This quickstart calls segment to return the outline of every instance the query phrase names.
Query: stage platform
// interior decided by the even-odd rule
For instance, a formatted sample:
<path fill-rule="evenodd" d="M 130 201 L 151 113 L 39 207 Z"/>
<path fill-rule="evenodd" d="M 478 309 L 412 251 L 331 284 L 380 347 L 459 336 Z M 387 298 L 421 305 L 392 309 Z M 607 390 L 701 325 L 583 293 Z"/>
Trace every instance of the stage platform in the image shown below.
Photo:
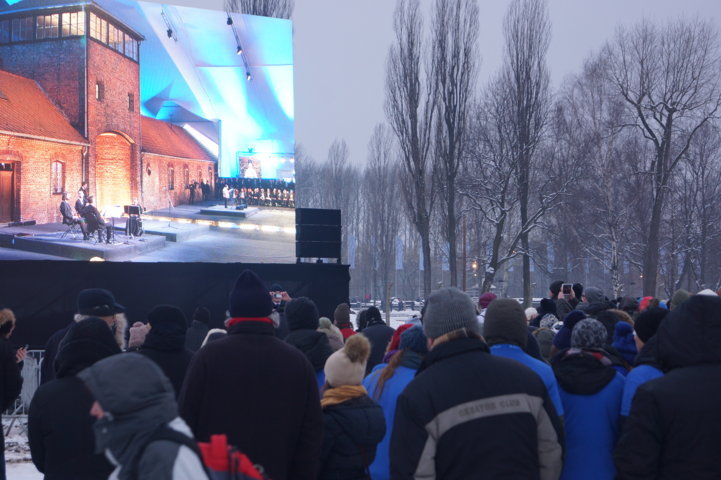
<path fill-rule="evenodd" d="M 83 240 L 81 234 L 62 238 L 62 234 L 67 228 L 63 224 L 49 224 L 5 228 L 0 231 L 0 247 L 27 252 L 75 260 L 83 260 L 100 259 L 110 261 L 123 261 L 139 255 L 162 249 L 165 245 L 166 237 L 157 235 L 149 235 L 133 239 L 117 234 L 114 243 L 97 243 L 93 240 Z"/>
<path fill-rule="evenodd" d="M 158 221 L 143 219 L 143 228 L 144 232 L 143 236 L 150 235 L 164 236 L 168 242 L 184 242 L 204 234 L 208 233 L 208 226 L 188 223 Z M 115 228 L 116 232 L 124 234 L 127 218 L 116 219 Z"/>
<path fill-rule="evenodd" d="M 248 207 L 242 210 L 238 210 L 233 207 L 226 208 L 222 205 L 216 205 L 209 207 L 201 208 L 199 212 L 202 215 L 236 218 L 239 219 L 246 219 L 258 213 L 259 209 L 256 207 Z"/>

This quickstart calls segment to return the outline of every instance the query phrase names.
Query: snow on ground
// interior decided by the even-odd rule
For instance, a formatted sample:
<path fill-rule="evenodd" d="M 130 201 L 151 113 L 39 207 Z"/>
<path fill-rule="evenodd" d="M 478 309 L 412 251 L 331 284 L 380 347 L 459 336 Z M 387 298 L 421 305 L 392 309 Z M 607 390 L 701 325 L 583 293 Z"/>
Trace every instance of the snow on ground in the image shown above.
<path fill-rule="evenodd" d="M 391 311 L 391 317 L 390 326 L 395 329 L 404 324 L 408 322 L 414 315 L 420 318 L 420 311 L 408 310 L 402 311 Z M 350 318 L 351 321 L 357 330 L 357 325 L 356 320 L 357 312 L 360 312 L 361 309 L 353 309 L 351 310 L 356 313 L 351 313 Z M 386 312 L 381 312 L 384 320 L 386 319 Z"/>
<path fill-rule="evenodd" d="M 43 476 L 35 467 L 32 463 L 31 460 L 27 437 L 27 418 L 19 415 L 16 419 L 9 434 L 5 439 L 5 453 L 7 478 L 13 480 L 42 480 Z M 11 422 L 10 418 L 5 417 L 3 420 L 3 427 L 6 432 Z"/>

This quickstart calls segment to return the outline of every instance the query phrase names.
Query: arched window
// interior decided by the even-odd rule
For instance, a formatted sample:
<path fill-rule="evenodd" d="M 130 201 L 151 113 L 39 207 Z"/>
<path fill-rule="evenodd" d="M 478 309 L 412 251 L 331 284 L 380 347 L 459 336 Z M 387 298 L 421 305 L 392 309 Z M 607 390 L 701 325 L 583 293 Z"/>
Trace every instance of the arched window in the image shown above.
<path fill-rule="evenodd" d="M 175 184 L 174 166 L 172 164 L 168 164 L 168 190 L 174 190 Z"/>
<path fill-rule="evenodd" d="M 56 160 L 52 162 L 52 171 L 51 176 L 52 194 L 62 194 L 65 190 L 65 165 L 61 162 Z"/>

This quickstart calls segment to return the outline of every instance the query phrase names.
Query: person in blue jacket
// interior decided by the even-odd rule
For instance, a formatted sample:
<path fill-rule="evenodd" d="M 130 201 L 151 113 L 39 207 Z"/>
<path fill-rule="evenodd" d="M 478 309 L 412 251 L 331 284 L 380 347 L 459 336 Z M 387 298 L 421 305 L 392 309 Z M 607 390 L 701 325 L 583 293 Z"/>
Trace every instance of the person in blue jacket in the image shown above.
<path fill-rule="evenodd" d="M 663 376 L 663 372 L 660 367 L 657 358 L 657 345 L 655 337 L 657 330 L 669 311 L 660 307 L 652 307 L 639 314 L 634 324 L 636 346 L 639 352 L 635 362 L 635 368 L 627 375 L 622 400 L 621 415 L 626 418 L 630 413 L 632 402 L 638 387 L 649 381 Z"/>
<path fill-rule="evenodd" d="M 386 424 L 386 432 L 384 438 L 378 445 L 374 462 L 369 467 L 370 475 L 373 480 L 390 480 L 390 443 L 395 417 L 396 404 L 398 397 L 414 377 L 422 361 L 424 355 L 428 352 L 427 339 L 420 326 L 414 326 L 400 334 L 399 349 L 384 368 L 375 370 L 364 379 L 363 384 L 371 397 L 382 407 Z"/>
<path fill-rule="evenodd" d="M 587 480 L 612 480 L 615 474 L 613 451 L 620 434 L 620 410 L 625 378 L 614 367 L 603 347 L 607 339 L 607 331 L 603 324 L 594 319 L 584 319 L 574 326 L 571 337 L 571 348 L 562 351 L 553 358 L 552 365 L 561 390 L 561 398 L 565 412 L 566 454 L 561 479 L 566 480 L 582 479 Z"/>
<path fill-rule="evenodd" d="M 484 336 L 492 354 L 514 360 L 528 367 L 540 376 L 546 386 L 550 398 L 553 403 L 559 417 L 565 415 L 556 379 L 551 367 L 543 361 L 539 360 L 524 352 L 527 339 L 527 330 L 525 312 L 519 303 L 512 299 L 497 299 L 490 303 L 486 311 L 484 331 Z"/>

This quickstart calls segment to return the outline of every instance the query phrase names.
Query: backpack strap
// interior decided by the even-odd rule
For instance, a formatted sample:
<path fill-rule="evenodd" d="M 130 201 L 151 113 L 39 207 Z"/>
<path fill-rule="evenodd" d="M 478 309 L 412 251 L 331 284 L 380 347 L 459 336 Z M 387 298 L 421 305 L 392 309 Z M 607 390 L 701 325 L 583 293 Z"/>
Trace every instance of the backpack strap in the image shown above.
<path fill-rule="evenodd" d="M 196 454 L 204 471 L 205 471 L 208 478 L 211 478 L 210 473 L 206 467 L 203 456 L 196 441 L 192 438 L 170 427 L 166 424 L 160 424 L 146 442 L 143 448 L 143 451 L 152 442 L 165 440 L 187 447 Z"/>

